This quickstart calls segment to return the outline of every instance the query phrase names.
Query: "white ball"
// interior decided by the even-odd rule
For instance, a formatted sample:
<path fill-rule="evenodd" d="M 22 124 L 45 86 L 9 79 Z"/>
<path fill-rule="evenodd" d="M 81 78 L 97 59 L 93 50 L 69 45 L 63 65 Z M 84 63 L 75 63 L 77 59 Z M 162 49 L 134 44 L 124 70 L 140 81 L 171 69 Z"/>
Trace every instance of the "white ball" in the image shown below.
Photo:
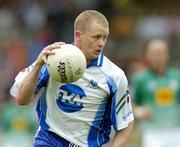
<path fill-rule="evenodd" d="M 85 71 L 86 67 L 86 59 L 84 55 L 81 50 L 77 47 L 73 45 L 69 44 L 64 44 L 66 45 L 62 45 L 61 48 L 52 50 L 56 53 L 53 55 L 49 55 L 47 59 L 48 61 L 49 66 L 47 66 L 50 76 L 55 80 L 61 83 L 70 83 L 76 81 L 82 77 Z"/>

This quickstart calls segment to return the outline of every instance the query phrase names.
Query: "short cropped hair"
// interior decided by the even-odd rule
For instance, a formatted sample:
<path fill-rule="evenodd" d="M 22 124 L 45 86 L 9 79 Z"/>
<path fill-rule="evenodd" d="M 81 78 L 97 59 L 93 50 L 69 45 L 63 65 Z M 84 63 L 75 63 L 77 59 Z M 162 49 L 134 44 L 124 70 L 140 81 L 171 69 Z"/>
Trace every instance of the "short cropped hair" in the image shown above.
<path fill-rule="evenodd" d="M 84 11 L 80 14 L 79 14 L 75 20 L 74 26 L 74 30 L 82 30 L 80 31 L 85 32 L 93 22 L 96 22 L 101 24 L 105 27 L 109 27 L 109 24 L 105 16 L 99 12 L 95 10 L 87 10 L 85 11 Z"/>

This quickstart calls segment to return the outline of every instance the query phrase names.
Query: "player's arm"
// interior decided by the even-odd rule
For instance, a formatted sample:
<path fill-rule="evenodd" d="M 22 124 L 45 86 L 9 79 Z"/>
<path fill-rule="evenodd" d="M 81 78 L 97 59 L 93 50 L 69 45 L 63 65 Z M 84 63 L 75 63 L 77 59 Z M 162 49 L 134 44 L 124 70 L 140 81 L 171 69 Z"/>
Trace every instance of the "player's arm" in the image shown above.
<path fill-rule="evenodd" d="M 35 90 L 37 84 L 38 78 L 39 73 L 43 65 L 44 64 L 48 64 L 47 61 L 47 56 L 55 53 L 52 50 L 56 48 L 60 48 L 62 44 L 62 42 L 56 42 L 44 48 L 41 52 L 37 59 L 33 68 L 32 69 L 25 77 L 21 82 L 19 86 L 16 98 L 18 104 L 22 105 L 26 105 L 30 103 L 33 99 Z"/>
<path fill-rule="evenodd" d="M 131 85 L 133 101 L 133 107 L 134 117 L 139 120 L 148 120 L 152 119 L 153 115 L 152 114 L 152 109 L 148 106 L 144 106 L 142 101 L 144 98 L 144 78 L 141 77 L 144 77 L 140 74 L 142 73 L 137 73 L 139 74 L 135 74 L 132 78 Z"/>
<path fill-rule="evenodd" d="M 127 79 L 124 73 L 122 73 L 121 78 L 118 83 L 119 83 L 119 85 L 116 91 L 114 96 L 115 104 L 114 108 L 116 109 L 112 112 L 114 112 L 113 126 L 116 131 L 114 138 L 112 147 L 124 147 L 126 144 L 128 140 L 128 138 L 131 132 L 132 132 L 134 119 L 132 108 L 131 99 L 129 90 L 128 83 Z M 113 109 L 113 106 L 112 107 Z"/>
<path fill-rule="evenodd" d="M 19 86 L 19 87 L 16 99 L 18 104 L 22 105 L 26 105 L 30 103 L 32 100 L 34 96 L 34 93 L 38 79 L 38 77 L 40 70 L 42 66 L 37 63 L 36 62 L 33 68 L 26 76 L 21 82 Z"/>
<path fill-rule="evenodd" d="M 125 147 L 126 142 L 127 143 L 129 135 L 131 134 L 133 127 L 133 122 L 135 121 L 131 121 L 128 125 L 128 127 L 123 129 L 119 131 L 116 131 L 113 142 L 112 147 Z"/>

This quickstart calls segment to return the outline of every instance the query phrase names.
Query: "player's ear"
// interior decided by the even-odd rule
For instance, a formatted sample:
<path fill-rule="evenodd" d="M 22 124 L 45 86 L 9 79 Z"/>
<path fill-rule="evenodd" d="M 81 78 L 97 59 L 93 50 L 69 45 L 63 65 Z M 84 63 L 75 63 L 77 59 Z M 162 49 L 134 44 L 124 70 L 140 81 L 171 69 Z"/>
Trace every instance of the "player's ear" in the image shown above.
<path fill-rule="evenodd" d="M 81 33 L 80 31 L 76 30 L 74 33 L 74 38 L 77 39 L 75 40 L 79 42 L 80 41 Z"/>

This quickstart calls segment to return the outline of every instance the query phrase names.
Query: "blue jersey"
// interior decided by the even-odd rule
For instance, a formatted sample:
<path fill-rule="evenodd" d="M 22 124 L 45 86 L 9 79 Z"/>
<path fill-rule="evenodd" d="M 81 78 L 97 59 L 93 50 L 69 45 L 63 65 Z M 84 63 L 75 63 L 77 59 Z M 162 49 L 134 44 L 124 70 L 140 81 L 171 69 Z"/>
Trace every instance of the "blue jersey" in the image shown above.
<path fill-rule="evenodd" d="M 36 89 L 35 94 L 39 92 L 41 88 L 46 87 L 42 97 L 39 98 L 37 106 L 37 112 L 41 129 L 42 128 L 48 130 L 77 145 L 83 147 L 97 147 L 109 141 L 109 136 L 112 124 L 115 130 L 120 130 L 127 127 L 129 122 L 133 120 L 133 116 L 130 95 L 129 96 L 128 83 L 126 77 L 123 71 L 109 60 L 108 58 L 101 54 L 98 59 L 93 60 L 91 64 L 88 65 L 86 70 L 82 78 L 77 81 L 68 84 L 64 83 L 60 83 L 52 79 L 48 72 L 47 68 L 44 64 L 40 72 Z"/>

